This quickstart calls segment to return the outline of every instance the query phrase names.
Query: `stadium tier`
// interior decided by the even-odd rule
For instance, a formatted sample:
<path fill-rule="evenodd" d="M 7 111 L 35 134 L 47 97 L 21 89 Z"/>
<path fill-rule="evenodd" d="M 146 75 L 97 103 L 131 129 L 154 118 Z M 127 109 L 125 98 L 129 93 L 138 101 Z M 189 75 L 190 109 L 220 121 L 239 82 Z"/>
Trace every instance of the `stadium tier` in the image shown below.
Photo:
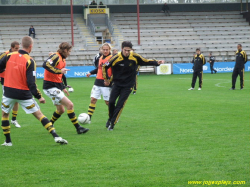
<path fill-rule="evenodd" d="M 233 61 L 235 57 L 236 44 L 241 43 L 248 54 L 250 53 L 250 26 L 239 12 L 233 11 L 227 12 L 172 12 L 171 16 L 167 16 L 163 13 L 140 13 L 141 45 L 138 45 L 137 30 L 137 13 L 112 13 L 110 16 L 115 30 L 113 38 L 120 38 L 112 45 L 118 47 L 122 40 L 130 40 L 134 45 L 134 50 L 147 58 L 165 59 L 169 63 L 190 62 L 194 53 L 196 48 L 200 47 L 203 54 L 207 57 L 211 51 L 218 61 Z M 36 30 L 36 36 L 34 48 L 31 55 L 33 56 L 39 66 L 41 66 L 44 60 L 48 57 L 48 53 L 57 49 L 59 44 L 64 41 L 71 42 L 71 26 L 69 14 L 31 14 L 27 15 L 0 15 L 0 50 L 4 51 L 8 49 L 12 41 L 16 40 L 20 42 L 22 37 L 28 34 L 29 26 L 33 25 Z M 71 55 L 67 61 L 69 65 L 92 65 L 92 60 L 97 52 L 100 45 L 96 42 L 85 24 L 82 15 L 76 14 L 74 17 L 74 39 L 75 45 Z"/>
<path fill-rule="evenodd" d="M 208 56 L 209 52 L 213 52 L 217 59 L 217 61 L 230 61 L 235 59 L 235 51 L 238 43 L 242 43 L 246 52 L 250 53 L 250 26 L 239 12 L 175 12 L 171 13 L 171 16 L 166 16 L 162 13 L 140 13 L 141 42 L 141 46 L 137 45 L 137 13 L 117 13 L 112 15 L 112 20 L 115 25 L 117 25 L 123 35 L 124 39 L 132 41 L 135 46 L 136 51 L 148 58 L 163 58 L 168 62 L 172 62 L 176 63 L 181 62 L 190 62 L 192 55 L 197 47 L 200 47 L 204 55 Z"/>
<path fill-rule="evenodd" d="M 28 15 L 0 15 L 0 22 L 1 26 L 0 31 L 0 50 L 5 51 L 9 49 L 11 42 L 15 40 L 21 42 L 22 36 L 28 35 L 30 26 L 33 25 L 35 29 L 36 33 L 36 39 L 34 39 L 34 47 L 31 55 L 36 61 L 38 66 L 41 66 L 44 60 L 48 58 L 49 52 L 56 52 L 60 43 L 65 41 L 71 43 L 71 29 L 70 14 L 30 14 Z M 74 23 L 74 40 L 75 44 L 74 49 L 69 57 L 67 61 L 68 65 L 92 65 L 92 59 L 95 54 L 97 48 L 93 48 L 92 52 L 90 48 L 87 52 L 85 49 L 85 40 L 83 36 L 80 31 L 79 27 Z"/>

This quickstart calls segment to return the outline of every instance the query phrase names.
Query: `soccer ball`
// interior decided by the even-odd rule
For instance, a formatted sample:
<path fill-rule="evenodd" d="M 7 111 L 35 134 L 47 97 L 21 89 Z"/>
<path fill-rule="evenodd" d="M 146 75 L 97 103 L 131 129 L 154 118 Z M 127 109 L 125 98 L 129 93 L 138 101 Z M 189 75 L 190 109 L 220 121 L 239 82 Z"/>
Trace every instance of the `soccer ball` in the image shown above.
<path fill-rule="evenodd" d="M 82 124 L 90 124 L 90 119 L 89 115 L 85 113 L 81 113 L 78 117 L 78 122 Z"/>
<path fill-rule="evenodd" d="M 69 92 L 73 92 L 75 90 L 73 88 L 69 88 L 68 90 Z"/>

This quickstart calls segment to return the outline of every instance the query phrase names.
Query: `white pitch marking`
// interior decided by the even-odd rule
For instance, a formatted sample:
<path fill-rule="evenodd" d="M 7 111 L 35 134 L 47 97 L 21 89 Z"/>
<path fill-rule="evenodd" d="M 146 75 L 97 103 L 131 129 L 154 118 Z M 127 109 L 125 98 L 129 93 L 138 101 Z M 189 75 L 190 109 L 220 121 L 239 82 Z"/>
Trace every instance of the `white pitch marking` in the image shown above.
<path fill-rule="evenodd" d="M 226 86 L 221 86 L 221 84 L 229 83 L 231 82 L 223 82 L 215 84 L 216 87 L 224 87 Z"/>

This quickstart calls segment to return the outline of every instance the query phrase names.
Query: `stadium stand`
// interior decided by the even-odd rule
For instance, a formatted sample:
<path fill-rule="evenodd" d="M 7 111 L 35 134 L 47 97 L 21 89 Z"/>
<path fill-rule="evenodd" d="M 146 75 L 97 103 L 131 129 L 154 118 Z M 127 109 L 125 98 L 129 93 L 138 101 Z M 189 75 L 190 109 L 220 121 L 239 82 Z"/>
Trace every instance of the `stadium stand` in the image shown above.
<path fill-rule="evenodd" d="M 139 53 L 148 58 L 165 59 L 167 63 L 190 62 L 196 47 L 200 47 L 203 54 L 207 57 L 209 52 L 213 52 L 216 57 L 217 61 L 234 61 L 235 55 L 236 45 L 241 42 L 245 50 L 249 55 L 250 51 L 250 26 L 239 12 L 172 12 L 170 18 L 161 13 L 140 13 L 141 33 L 141 46 L 137 45 L 137 17 L 136 13 L 115 13 L 111 14 L 111 20 L 114 27 L 113 46 L 118 47 L 123 40 L 130 40 L 134 45 L 134 49 Z M 35 44 L 31 56 L 33 56 L 39 66 L 41 66 L 44 60 L 48 57 L 48 53 L 57 49 L 59 44 L 64 41 L 71 42 L 71 26 L 69 14 L 28 14 L 26 15 L 0 15 L 0 51 L 7 50 L 11 42 L 15 40 L 20 41 L 23 36 L 28 35 L 28 30 L 30 25 L 34 25 L 36 32 Z M 69 65 L 92 65 L 92 59 L 96 54 L 100 45 L 95 40 L 86 26 L 81 13 L 74 15 L 74 36 L 75 45 L 71 55 L 67 61 Z M 153 69 L 144 69 L 145 73 Z M 119 39 L 115 40 L 116 36 Z"/>
<path fill-rule="evenodd" d="M 192 58 L 192 54 L 195 52 L 195 48 L 200 47 L 204 55 L 207 56 L 209 52 L 213 52 L 217 59 L 217 61 L 230 61 L 234 60 L 236 47 L 237 43 L 242 43 L 246 52 L 250 54 L 250 35 L 248 34 L 250 31 L 250 26 L 239 12 L 228 12 L 172 12 L 170 18 L 161 13 L 140 13 L 141 37 L 141 46 L 136 45 L 137 43 L 137 15 L 134 13 L 117 13 L 112 15 L 112 20 L 121 30 L 125 39 L 132 41 L 135 46 L 136 51 L 146 57 L 156 58 L 160 59 L 164 58 L 168 62 L 178 63 L 179 62 L 190 62 Z"/>
<path fill-rule="evenodd" d="M 38 66 L 41 66 L 43 62 L 48 56 L 49 52 L 55 52 L 58 48 L 59 44 L 64 41 L 71 43 L 71 29 L 70 14 L 30 14 L 28 15 L 0 15 L 0 22 L 1 26 L 0 31 L 0 51 L 8 50 L 11 42 L 15 40 L 21 43 L 21 38 L 26 35 L 28 35 L 28 30 L 31 24 L 35 27 L 36 31 L 36 37 L 33 51 L 32 51 L 31 55 L 36 61 Z M 95 54 L 98 47 L 93 49 L 93 51 L 90 50 L 86 51 L 86 41 L 80 31 L 79 27 L 74 22 L 74 39 L 75 45 L 72 52 L 67 61 L 68 65 L 72 65 L 76 66 L 81 65 L 92 65 L 92 59 Z"/>

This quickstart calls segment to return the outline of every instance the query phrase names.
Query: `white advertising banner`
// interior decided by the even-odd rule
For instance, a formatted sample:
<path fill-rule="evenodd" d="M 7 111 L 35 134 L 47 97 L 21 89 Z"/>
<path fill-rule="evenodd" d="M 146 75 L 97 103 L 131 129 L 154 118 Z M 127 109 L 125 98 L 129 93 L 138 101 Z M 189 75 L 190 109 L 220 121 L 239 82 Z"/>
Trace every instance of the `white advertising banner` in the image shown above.
<path fill-rule="evenodd" d="M 159 66 L 157 66 L 157 72 L 156 70 L 157 75 L 167 75 L 171 74 L 171 64 L 162 64 Z"/>

